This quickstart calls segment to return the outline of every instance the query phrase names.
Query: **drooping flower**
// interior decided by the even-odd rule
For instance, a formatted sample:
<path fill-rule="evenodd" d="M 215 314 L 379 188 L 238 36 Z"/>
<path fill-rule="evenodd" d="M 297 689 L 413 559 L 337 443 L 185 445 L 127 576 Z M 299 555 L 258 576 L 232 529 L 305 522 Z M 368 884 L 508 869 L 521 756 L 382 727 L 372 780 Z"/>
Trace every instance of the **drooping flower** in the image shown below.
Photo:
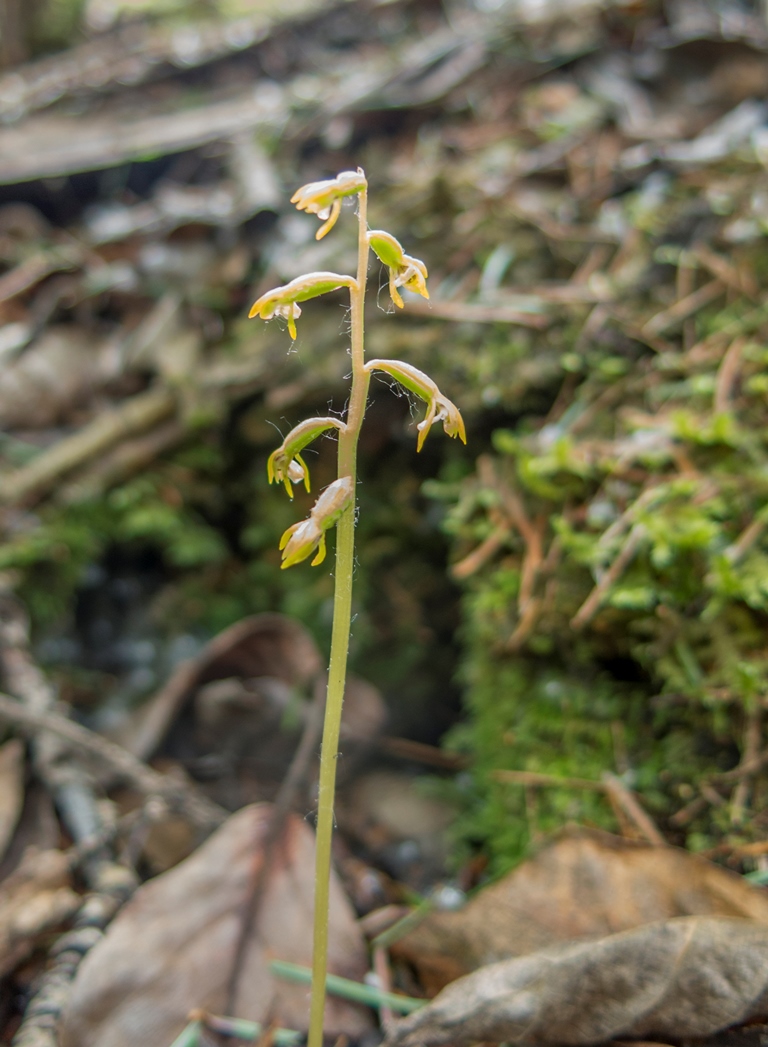
<path fill-rule="evenodd" d="M 363 171 L 359 167 L 356 171 L 343 171 L 333 179 L 309 183 L 297 190 L 291 198 L 291 203 L 295 204 L 297 208 L 317 215 L 325 224 L 316 232 L 316 239 L 320 240 L 332 229 L 338 218 L 341 208 L 341 200 L 345 197 L 358 194 L 367 188 L 367 182 Z"/>
<path fill-rule="evenodd" d="M 326 532 L 337 523 L 343 513 L 352 504 L 354 491 L 352 478 L 348 476 L 337 479 L 327 487 L 315 504 L 307 519 L 291 526 L 283 534 L 279 547 L 283 554 L 281 568 L 284 569 L 299 563 L 306 559 L 317 549 L 317 553 L 311 562 L 312 566 L 320 564 L 326 557 Z"/>
<path fill-rule="evenodd" d="M 277 315 L 286 319 L 291 338 L 295 340 L 297 332 L 295 322 L 302 313 L 298 302 L 309 300 L 342 287 L 354 288 L 356 284 L 354 277 L 328 272 L 314 272 L 297 278 L 285 285 L 276 288 L 262 295 L 253 305 L 249 313 L 249 319 L 258 316 L 267 321 Z"/>
<path fill-rule="evenodd" d="M 267 463 L 268 478 L 270 483 L 283 483 L 290 498 L 294 498 L 291 484 L 303 482 L 308 493 L 310 489 L 309 470 L 301 454 L 302 450 L 319 435 L 332 427 L 342 431 L 345 427 L 343 422 L 333 417 L 314 417 L 306 420 L 291 430 L 282 443 L 270 456 Z"/>
<path fill-rule="evenodd" d="M 417 425 L 419 433 L 416 451 L 420 451 L 431 427 L 437 421 L 442 421 L 444 430 L 449 437 L 459 437 L 466 445 L 466 431 L 462 417 L 456 405 L 441 393 L 435 382 L 426 374 L 411 364 L 396 360 L 375 359 L 368 362 L 365 366 L 368 371 L 382 371 L 392 376 L 405 388 L 416 395 L 427 403 L 427 412 L 423 421 Z"/>
<path fill-rule="evenodd" d="M 427 268 L 424 262 L 405 253 L 399 241 L 391 234 L 382 230 L 375 230 L 368 233 L 368 241 L 371 248 L 377 256 L 389 269 L 389 289 L 392 300 L 397 307 L 404 308 L 403 300 L 397 289 L 403 286 L 429 300 L 429 295 L 426 285 L 428 274 Z"/>

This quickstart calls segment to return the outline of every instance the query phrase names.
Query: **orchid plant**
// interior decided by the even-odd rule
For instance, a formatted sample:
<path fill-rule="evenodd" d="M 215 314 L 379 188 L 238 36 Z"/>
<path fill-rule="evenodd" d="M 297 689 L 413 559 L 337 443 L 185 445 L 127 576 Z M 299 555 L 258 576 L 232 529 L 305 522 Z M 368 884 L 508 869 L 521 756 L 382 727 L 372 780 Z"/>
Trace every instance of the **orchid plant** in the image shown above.
<path fill-rule="evenodd" d="M 382 371 L 427 404 L 426 415 L 418 426 L 418 451 L 435 421 L 442 421 L 445 432 L 466 442 L 465 426 L 458 409 L 419 368 L 398 360 L 375 359 L 366 362 L 364 351 L 364 309 L 370 251 L 388 268 L 391 300 L 400 309 L 404 304 L 399 289 L 403 287 L 428 299 L 426 264 L 406 253 L 397 239 L 388 232 L 367 228 L 367 180 L 360 168 L 300 188 L 290 200 L 299 208 L 324 221 L 315 238 L 321 239 L 335 226 L 345 197 L 357 197 L 358 253 L 356 277 L 329 272 L 311 272 L 262 295 L 252 306 L 249 317 L 285 318 L 292 341 L 297 335 L 296 323 L 302 312 L 299 304 L 343 288 L 349 292 L 351 312 L 351 387 L 345 419 L 330 416 L 309 418 L 292 429 L 268 460 L 268 481 L 282 483 L 292 499 L 293 485 L 301 483 L 310 491 L 310 476 L 302 452 L 316 437 L 335 430 L 338 436 L 338 478 L 321 493 L 307 519 L 289 527 L 281 538 L 282 568 L 292 567 L 313 556 L 312 566 L 320 564 L 326 556 L 326 532 L 336 526 L 336 561 L 331 650 L 319 779 L 314 922 L 313 970 L 308 1047 L 321 1047 L 327 970 L 328 916 L 335 775 L 350 634 L 354 548 L 356 464 L 358 442 L 367 402 L 371 375 Z"/>

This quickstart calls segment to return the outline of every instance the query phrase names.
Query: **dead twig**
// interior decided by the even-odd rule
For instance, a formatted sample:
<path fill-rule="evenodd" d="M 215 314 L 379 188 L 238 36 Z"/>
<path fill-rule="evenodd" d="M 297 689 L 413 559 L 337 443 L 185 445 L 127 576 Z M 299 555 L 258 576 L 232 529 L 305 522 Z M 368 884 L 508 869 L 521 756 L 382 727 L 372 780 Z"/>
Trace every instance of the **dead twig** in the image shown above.
<path fill-rule="evenodd" d="M 520 650 L 533 631 L 546 601 L 538 598 L 532 598 L 527 602 L 515 628 L 504 644 L 504 650 L 512 653 Z"/>
<path fill-rule="evenodd" d="M 687 318 L 714 301 L 723 294 L 724 286 L 721 280 L 716 279 L 707 283 L 692 293 L 680 299 L 670 307 L 658 313 L 644 324 L 641 330 L 644 335 L 654 337 L 662 334 L 681 323 Z"/>
<path fill-rule="evenodd" d="M 12 184 L 48 176 L 72 174 L 81 171 L 97 170 L 140 159 L 150 153 L 166 155 L 197 147 L 260 127 L 273 128 L 282 125 L 286 116 L 282 93 L 275 90 L 271 82 L 262 92 L 256 84 L 233 98 L 182 110 L 175 104 L 170 111 L 124 118 L 117 122 L 112 114 L 101 117 L 34 116 L 21 123 L 0 128 L 0 184 Z"/>
<path fill-rule="evenodd" d="M 552 318 L 541 313 L 527 312 L 500 304 L 486 304 L 475 302 L 442 301 L 433 298 L 428 302 L 420 300 L 415 301 L 409 300 L 407 304 L 407 313 L 458 322 L 485 323 L 502 323 L 542 330 L 551 325 Z"/>
<path fill-rule="evenodd" d="M 545 517 L 539 516 L 532 524 L 526 544 L 521 571 L 518 599 L 518 612 L 521 617 L 525 615 L 530 603 L 533 602 L 533 593 L 543 560 L 543 536 L 547 521 Z"/>
<path fill-rule="evenodd" d="M 737 269 L 731 262 L 719 255 L 704 243 L 698 243 L 690 250 L 695 259 L 715 277 L 728 287 L 748 297 L 755 299 L 759 297 L 759 288 L 754 277 L 749 271 Z"/>
<path fill-rule="evenodd" d="M 468 760 L 459 754 L 447 752 L 435 746 L 405 738 L 385 736 L 377 740 L 377 747 L 388 754 L 399 758 L 450 771 L 458 771 L 468 767 Z"/>
<path fill-rule="evenodd" d="M 79 852 L 82 873 L 89 890 L 69 932 L 59 939 L 53 950 L 53 963 L 43 973 L 13 1041 L 14 1047 L 57 1047 L 56 1026 L 81 960 L 101 936 L 103 930 L 137 885 L 135 872 L 115 860 L 106 844 L 105 826 L 87 772 L 67 757 L 66 748 L 55 735 L 35 735 L 32 751 L 35 770 L 52 795 L 61 817 Z M 6 685 L 19 696 L 20 701 L 1 695 L 14 711 L 37 720 L 44 720 L 52 716 L 56 696 L 45 677 L 31 657 L 27 617 L 20 603 L 6 592 L 0 601 L 0 649 Z"/>
<path fill-rule="evenodd" d="M 743 558 L 760 538 L 768 524 L 768 520 L 758 517 L 751 521 L 736 539 L 725 551 L 725 555 L 731 564 L 735 564 Z"/>
<path fill-rule="evenodd" d="M 571 282 L 576 285 L 583 285 L 587 284 L 591 276 L 604 268 L 608 261 L 613 250 L 613 245 L 604 244 L 593 244 L 583 260 L 571 276 Z"/>
<path fill-rule="evenodd" d="M 164 63 L 171 66 L 196 67 L 252 46 L 266 39 L 274 22 L 266 12 L 234 19 L 209 21 L 196 20 L 194 48 L 186 47 L 175 26 L 144 26 L 132 22 L 112 33 L 102 33 L 65 51 L 30 62 L 0 76 L 0 115 L 8 117 L 42 108 L 70 94 L 100 93 L 111 84 L 140 83 Z M 288 5 L 289 17 L 301 15 L 302 3 L 296 2 Z M 311 11 L 312 3 L 305 5 Z"/>
<path fill-rule="evenodd" d="M 94 420 L 77 432 L 61 440 L 22 468 L 0 477 L 0 502 L 4 504 L 30 503 L 38 497 L 57 480 L 84 463 L 109 449 L 119 441 L 148 429 L 167 419 L 176 410 L 176 397 L 172 390 L 165 388 L 154 388 L 127 400 L 114 410 L 99 414 Z"/>
<path fill-rule="evenodd" d="M 724 806 L 726 802 L 713 786 L 706 782 L 702 782 L 699 786 L 699 795 L 690 800 L 687 804 L 672 815 L 669 819 L 670 824 L 677 827 L 684 827 L 705 810 L 707 806 L 720 807 Z"/>
<path fill-rule="evenodd" d="M 492 772 L 491 777 L 496 781 L 530 787 L 553 787 L 571 789 L 579 789 L 604 793 L 607 789 L 604 783 L 597 780 L 574 777 L 564 777 L 543 773 L 519 770 L 498 770 Z"/>
<path fill-rule="evenodd" d="M 147 433 L 132 440 L 125 440 L 74 479 L 55 492 L 55 501 L 65 504 L 72 504 L 96 497 L 109 488 L 147 467 L 166 451 L 178 445 L 186 437 L 187 430 L 179 420 L 172 419 L 152 429 Z"/>
<path fill-rule="evenodd" d="M 541 601 L 535 600 L 533 594 L 543 561 L 543 539 L 547 521 L 545 516 L 539 516 L 533 521 L 528 517 L 521 499 L 508 482 L 500 478 L 493 460 L 484 454 L 478 461 L 478 475 L 483 485 L 497 491 L 500 497 L 500 509 L 507 521 L 513 525 L 521 535 L 525 546 L 521 570 L 517 607 L 520 623 L 507 643 L 519 646 L 534 627 Z"/>
<path fill-rule="evenodd" d="M 645 529 L 643 525 L 637 523 L 633 528 L 619 553 L 571 620 L 571 626 L 575 631 L 584 628 L 592 619 L 599 609 L 610 590 L 629 565 L 645 536 Z"/>
<path fill-rule="evenodd" d="M 741 766 L 748 765 L 754 762 L 759 753 L 762 736 L 762 709 L 756 704 L 747 713 L 745 722 Z M 744 821 L 754 773 L 745 773 L 737 782 L 732 796 L 730 816 L 732 825 L 739 825 Z"/>
<path fill-rule="evenodd" d="M 724 784 L 741 780 L 745 776 L 749 777 L 759 773 L 762 769 L 768 765 L 768 750 L 764 750 L 756 754 L 752 759 L 743 761 L 736 767 L 728 771 L 722 772 L 711 776 L 711 780 Z"/>
<path fill-rule="evenodd" d="M 372 952 L 372 967 L 378 981 L 378 988 L 385 993 L 391 993 L 393 988 L 392 977 L 387 949 L 379 945 L 374 945 Z M 379 1008 L 380 1023 L 382 1028 L 385 1032 L 391 1027 L 395 1019 L 394 1013 L 388 1005 L 382 1003 Z"/>
<path fill-rule="evenodd" d="M 500 507 L 509 520 L 519 532 L 526 544 L 534 544 L 539 540 L 539 536 L 534 525 L 527 516 L 521 500 L 517 494 L 507 482 L 503 482 L 499 477 L 493 460 L 487 455 L 482 455 L 478 460 L 478 475 L 482 486 L 497 491 L 500 497 Z"/>
<path fill-rule="evenodd" d="M 719 413 L 729 410 L 731 395 L 738 371 L 742 351 L 748 340 L 746 337 L 735 338 L 725 353 L 718 369 L 715 382 L 714 405 L 715 411 Z"/>
<path fill-rule="evenodd" d="M 503 546 L 510 533 L 508 526 L 500 524 L 470 553 L 461 560 L 451 566 L 450 573 L 457 580 L 464 580 L 470 577 L 482 568 L 488 561 L 492 559 Z"/>
<path fill-rule="evenodd" d="M 606 771 L 602 777 L 602 783 L 609 796 L 634 824 L 643 836 L 653 845 L 662 847 L 666 845 L 666 841 L 647 813 L 643 809 L 634 793 L 630 791 L 616 775 Z"/>
<path fill-rule="evenodd" d="M 9 695 L 0 693 L 0 719 L 15 726 L 25 733 L 52 735 L 83 753 L 93 756 L 116 777 L 148 796 L 160 796 L 172 807 L 181 810 L 199 827 L 209 831 L 220 824 L 226 816 L 225 811 L 193 789 L 191 785 L 173 780 L 149 767 L 123 748 L 52 710 L 41 712 L 28 708 Z"/>
<path fill-rule="evenodd" d="M 27 259 L 14 268 L 0 277 L 0 302 L 5 302 L 33 287 L 45 278 L 55 272 L 70 270 L 79 262 L 73 257 L 66 257 L 60 253 L 42 252 Z"/>
<path fill-rule="evenodd" d="M 111 861 L 102 863 L 101 876 L 97 879 L 89 877 L 92 890 L 86 897 L 74 920 L 73 928 L 59 938 L 52 949 L 53 961 L 43 974 L 27 1007 L 21 1024 L 12 1041 L 12 1047 L 58 1047 L 57 1026 L 79 966 L 86 953 L 103 937 L 104 930 L 121 906 L 133 892 L 136 886 L 136 878 L 129 870 Z"/>
<path fill-rule="evenodd" d="M 604 772 L 601 780 L 585 779 L 574 777 L 564 777 L 543 773 L 518 770 L 496 770 L 491 775 L 495 781 L 523 786 L 527 791 L 538 787 L 576 789 L 603 793 L 617 805 L 649 842 L 656 846 L 666 846 L 666 842 L 654 823 L 641 806 L 635 796 L 621 781 L 618 777 L 609 772 Z"/>

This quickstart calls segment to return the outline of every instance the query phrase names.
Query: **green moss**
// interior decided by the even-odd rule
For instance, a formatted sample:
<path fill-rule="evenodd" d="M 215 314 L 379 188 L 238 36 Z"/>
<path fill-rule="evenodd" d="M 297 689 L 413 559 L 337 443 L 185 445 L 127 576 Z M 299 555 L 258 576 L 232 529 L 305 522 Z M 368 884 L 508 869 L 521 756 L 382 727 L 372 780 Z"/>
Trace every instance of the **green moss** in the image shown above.
<path fill-rule="evenodd" d="M 768 538 L 763 530 L 768 496 L 768 416 L 762 379 L 767 358 L 759 343 L 745 341 L 737 381 L 727 402 L 722 399 L 720 365 L 729 340 L 710 351 L 625 355 L 619 368 L 609 346 L 592 348 L 587 371 L 568 370 L 554 421 L 524 407 L 511 423 L 493 433 L 492 469 L 464 481 L 446 523 L 459 560 L 506 524 L 499 551 L 468 577 L 464 602 L 465 669 L 468 720 L 448 741 L 471 756 L 471 783 L 458 836 L 489 851 L 495 873 L 520 859 L 532 839 L 570 819 L 615 828 L 612 812 L 603 795 L 574 788 L 529 788 L 497 782 L 493 772 L 508 769 L 535 771 L 558 777 L 598 779 L 603 771 L 620 772 L 672 840 L 700 849 L 735 839 L 745 828 L 731 823 L 728 798 L 733 785 L 718 786 L 716 775 L 739 761 L 747 717 L 768 690 Z M 739 309 L 731 305 L 698 318 L 699 330 L 710 338 L 752 332 L 758 311 L 743 310 L 744 326 L 737 328 Z M 520 594 L 533 551 L 508 503 L 515 498 L 542 544 L 528 592 Z M 714 782 L 723 802 L 678 821 L 671 816 L 697 795 L 704 782 Z"/>

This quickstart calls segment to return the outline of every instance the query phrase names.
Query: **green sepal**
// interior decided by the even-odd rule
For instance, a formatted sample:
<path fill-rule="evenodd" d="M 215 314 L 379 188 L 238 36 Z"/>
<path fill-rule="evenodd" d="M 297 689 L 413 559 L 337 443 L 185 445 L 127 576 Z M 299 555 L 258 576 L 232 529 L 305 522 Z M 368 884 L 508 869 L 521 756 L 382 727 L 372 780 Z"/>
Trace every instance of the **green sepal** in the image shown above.
<path fill-rule="evenodd" d="M 439 389 L 434 381 L 427 375 L 413 365 L 397 360 L 375 359 L 370 361 L 365 365 L 367 370 L 371 372 L 378 370 L 385 372 L 396 379 L 400 385 L 420 398 L 427 402 L 439 395 Z"/>
<path fill-rule="evenodd" d="M 275 315 L 289 315 L 285 309 L 296 303 L 317 297 L 343 287 L 353 288 L 357 285 L 354 277 L 328 272 L 316 272 L 301 276 L 262 295 L 253 305 L 249 313 L 249 318 L 260 316 L 265 320 L 270 319 Z"/>
<path fill-rule="evenodd" d="M 382 230 L 374 230 L 368 233 L 368 241 L 371 248 L 382 263 L 390 268 L 397 269 L 405 266 L 405 252 L 399 241 L 391 234 Z"/>

